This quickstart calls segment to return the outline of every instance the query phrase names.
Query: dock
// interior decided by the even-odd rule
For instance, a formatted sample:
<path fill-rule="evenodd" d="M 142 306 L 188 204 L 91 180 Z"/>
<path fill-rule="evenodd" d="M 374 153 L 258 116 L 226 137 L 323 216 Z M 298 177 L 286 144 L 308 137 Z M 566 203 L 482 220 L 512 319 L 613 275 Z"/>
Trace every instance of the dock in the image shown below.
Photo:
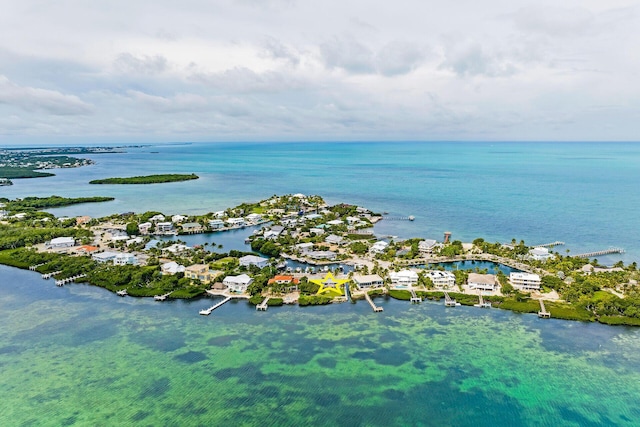
<path fill-rule="evenodd" d="M 412 215 L 410 215 L 405 217 L 403 216 L 383 216 L 382 218 L 385 220 L 405 220 L 414 221 L 415 219 L 416 218 Z"/>
<path fill-rule="evenodd" d="M 455 299 L 452 299 L 449 295 L 447 291 L 444 291 L 445 301 L 445 306 L 448 307 L 454 307 L 460 305 L 460 303 L 457 303 Z"/>
<path fill-rule="evenodd" d="M 122 290 L 118 291 L 115 293 L 119 296 L 124 297 L 128 295 L 128 293 L 126 289 L 124 289 Z"/>
<path fill-rule="evenodd" d="M 384 311 L 383 307 L 376 306 L 368 292 L 366 292 L 364 293 L 366 301 L 369 303 L 372 308 L 374 312 L 380 312 Z"/>
<path fill-rule="evenodd" d="M 207 309 L 201 310 L 199 312 L 200 315 L 208 315 L 212 312 L 219 307 L 223 305 L 232 299 L 231 297 L 226 297 L 225 299 Z"/>
<path fill-rule="evenodd" d="M 605 250 L 604 250 L 585 253 L 573 255 L 574 257 L 581 258 L 588 258 L 605 255 L 612 254 L 621 254 L 625 253 L 624 249 L 620 248 L 610 248 Z"/>
<path fill-rule="evenodd" d="M 533 247 L 545 247 L 549 248 L 557 246 L 561 246 L 565 245 L 565 242 L 559 241 L 554 241 L 556 242 L 544 243 L 546 244 L 533 245 Z"/>
<path fill-rule="evenodd" d="M 266 311 L 268 307 L 268 301 L 270 298 L 271 297 L 266 297 L 260 304 L 256 305 L 256 310 L 259 311 Z"/>
<path fill-rule="evenodd" d="M 479 303 L 474 305 L 475 307 L 486 308 L 491 308 L 492 306 L 490 302 L 486 301 L 485 302 L 483 296 L 480 292 L 478 295 L 479 297 Z"/>
<path fill-rule="evenodd" d="M 58 286 L 60 287 L 66 284 L 74 281 L 80 278 L 86 277 L 86 274 L 80 274 L 78 275 L 55 281 L 56 286 Z"/>
<path fill-rule="evenodd" d="M 542 299 L 540 299 L 539 302 L 540 306 L 540 310 L 538 313 L 538 317 L 543 318 L 550 318 L 551 316 L 550 312 L 546 311 L 546 309 L 544 303 Z"/>
<path fill-rule="evenodd" d="M 37 268 L 46 264 L 47 263 L 42 263 L 38 264 L 29 266 L 29 270 L 32 271 L 36 271 Z"/>
<path fill-rule="evenodd" d="M 410 300 L 412 304 L 414 303 L 418 304 L 422 302 L 422 298 L 417 296 L 417 295 L 414 289 L 412 288 L 410 288 L 411 298 Z"/>
<path fill-rule="evenodd" d="M 46 280 L 58 274 L 62 273 L 62 271 L 53 271 L 55 272 L 47 273 L 41 275 L 42 279 Z"/>
<path fill-rule="evenodd" d="M 154 296 L 154 300 L 158 301 L 162 301 L 166 300 L 166 298 L 173 292 L 169 292 L 167 293 L 162 295 L 158 295 Z"/>

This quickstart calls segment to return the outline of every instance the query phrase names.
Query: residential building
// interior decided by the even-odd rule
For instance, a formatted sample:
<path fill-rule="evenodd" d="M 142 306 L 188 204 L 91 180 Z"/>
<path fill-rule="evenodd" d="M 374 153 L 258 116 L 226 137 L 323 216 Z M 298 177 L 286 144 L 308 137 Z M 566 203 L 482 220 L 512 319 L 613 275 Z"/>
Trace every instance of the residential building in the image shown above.
<path fill-rule="evenodd" d="M 183 232 L 188 233 L 192 233 L 201 232 L 203 228 L 201 224 L 194 222 L 190 222 L 188 223 L 184 223 L 181 225 Z"/>
<path fill-rule="evenodd" d="M 59 237 L 57 238 L 51 239 L 48 246 L 51 248 L 66 248 L 71 247 L 75 245 L 75 239 L 72 237 Z"/>
<path fill-rule="evenodd" d="M 224 278 L 223 283 L 230 291 L 240 293 L 245 293 L 249 285 L 253 282 L 252 278 L 245 274 L 242 274 L 237 276 L 228 276 Z"/>
<path fill-rule="evenodd" d="M 253 255 L 247 255 L 239 258 L 239 262 L 240 266 L 248 267 L 254 265 L 259 268 L 263 268 L 269 266 L 269 261 L 268 259 Z"/>
<path fill-rule="evenodd" d="M 207 284 L 213 281 L 218 273 L 219 272 L 210 270 L 208 264 L 195 264 L 190 266 L 189 266 L 184 269 L 184 277 L 193 280 L 200 280 L 202 283 Z"/>
<path fill-rule="evenodd" d="M 226 220 L 227 224 L 232 227 L 240 227 L 245 226 L 245 219 L 243 218 L 230 218 Z"/>
<path fill-rule="evenodd" d="M 352 278 L 358 289 L 370 288 L 375 287 L 383 286 L 384 282 L 380 276 L 376 274 L 366 275 L 354 274 Z"/>
<path fill-rule="evenodd" d="M 469 289 L 473 289 L 485 291 L 495 291 L 498 287 L 498 283 L 495 275 L 491 274 L 487 274 L 469 273 L 468 277 L 467 282 Z"/>
<path fill-rule="evenodd" d="M 134 265 L 138 263 L 138 261 L 135 255 L 128 253 L 117 253 L 114 259 L 113 260 L 114 265 Z"/>
<path fill-rule="evenodd" d="M 390 278 L 393 286 L 412 286 L 417 284 L 418 280 L 418 276 L 416 272 L 409 270 L 402 270 L 398 272 L 391 272 L 389 275 Z"/>
<path fill-rule="evenodd" d="M 148 234 L 152 225 L 150 222 L 145 222 L 138 225 L 138 229 L 140 233 L 141 234 Z"/>
<path fill-rule="evenodd" d="M 252 213 L 246 216 L 246 218 L 247 221 L 254 223 L 258 222 L 262 220 L 262 215 L 256 213 Z"/>
<path fill-rule="evenodd" d="M 327 224 L 330 225 L 335 226 L 339 225 L 343 225 L 345 223 L 341 220 L 331 220 L 333 221 L 328 221 Z"/>
<path fill-rule="evenodd" d="M 511 272 L 510 274 L 509 281 L 513 287 L 522 290 L 540 290 L 541 279 L 539 275 L 530 273 L 520 272 Z"/>
<path fill-rule="evenodd" d="M 173 223 L 171 222 L 157 222 L 155 231 L 158 233 L 164 233 L 173 231 Z"/>
<path fill-rule="evenodd" d="M 529 257 L 534 260 L 547 261 L 545 260 L 549 259 L 552 255 L 547 248 L 543 247 L 535 247 L 529 251 Z"/>
<path fill-rule="evenodd" d="M 179 264 L 174 261 L 170 261 L 172 262 L 168 262 L 161 265 L 161 270 L 162 274 L 167 275 L 173 275 L 181 272 L 184 273 L 185 271 L 185 267 Z"/>
<path fill-rule="evenodd" d="M 225 227 L 225 223 L 223 220 L 219 219 L 214 219 L 208 221 L 209 228 L 213 230 L 220 229 Z"/>
<path fill-rule="evenodd" d="M 343 237 L 332 234 L 325 238 L 325 242 L 330 244 L 341 245 L 344 243 L 344 239 Z"/>
<path fill-rule="evenodd" d="M 309 258 L 318 260 L 321 259 L 332 260 L 336 259 L 337 255 L 335 252 L 331 251 L 307 251 L 303 254 Z"/>
<path fill-rule="evenodd" d="M 181 223 L 187 220 L 188 218 L 185 216 L 177 214 L 178 215 L 173 215 L 171 218 L 171 222 L 176 223 Z"/>
<path fill-rule="evenodd" d="M 315 227 L 314 228 L 310 228 L 309 231 L 311 233 L 313 233 L 318 236 L 321 235 L 322 235 L 326 232 L 325 231 L 323 228 L 319 228 Z"/>
<path fill-rule="evenodd" d="M 270 227 L 270 229 L 266 231 L 265 231 L 263 235 L 265 239 L 275 239 L 280 236 L 283 232 L 284 231 L 284 227 L 279 225 L 275 225 L 275 226 Z"/>
<path fill-rule="evenodd" d="M 149 219 L 150 222 L 161 222 L 165 221 L 165 216 L 161 214 L 157 214 Z"/>
<path fill-rule="evenodd" d="M 429 278 L 432 282 L 436 288 L 447 289 L 455 286 L 455 276 L 452 272 L 448 271 L 433 270 L 425 271 L 425 277 Z"/>
<path fill-rule="evenodd" d="M 175 243 L 163 249 L 163 251 L 167 251 L 176 254 L 187 251 L 191 249 L 190 247 L 183 244 L 177 243 Z"/>
<path fill-rule="evenodd" d="M 418 245 L 419 251 L 424 254 L 431 254 L 435 248 L 436 248 L 437 244 L 436 240 L 430 239 L 425 239 L 427 240 L 420 241 Z"/>
<path fill-rule="evenodd" d="M 376 254 L 381 253 L 383 253 L 388 247 L 389 245 L 390 244 L 384 241 L 378 241 L 371 246 L 370 251 L 371 252 Z"/>
<path fill-rule="evenodd" d="M 100 263 L 113 262 L 118 254 L 117 252 L 116 252 L 107 251 L 99 253 L 95 253 L 92 255 L 92 259 Z"/>

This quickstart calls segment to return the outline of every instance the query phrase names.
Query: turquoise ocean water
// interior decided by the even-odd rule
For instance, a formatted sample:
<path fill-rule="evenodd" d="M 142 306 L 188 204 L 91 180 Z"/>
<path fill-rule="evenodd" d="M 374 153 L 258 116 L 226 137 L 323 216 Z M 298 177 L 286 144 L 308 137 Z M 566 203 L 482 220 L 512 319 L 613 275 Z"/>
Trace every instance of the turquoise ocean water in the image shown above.
<path fill-rule="evenodd" d="M 415 305 L 393 300 L 377 299 L 386 311 L 375 315 L 364 302 L 309 308 L 281 307 L 260 314 L 244 303 L 229 303 L 205 318 L 196 312 L 213 304 L 211 299 L 160 303 L 147 299 L 119 298 L 101 289 L 79 284 L 59 288 L 34 273 L 0 266 L 0 367 L 0 425 L 365 425 L 490 426 L 537 425 L 574 426 L 637 425 L 640 418 L 640 329 L 573 322 L 467 307 L 449 309 L 432 302 Z M 640 259 L 640 234 L 636 217 L 640 206 L 640 147 L 633 144 L 387 143 L 311 144 L 217 144 L 159 145 L 133 149 L 124 154 L 95 155 L 96 166 L 60 171 L 52 178 L 16 181 L 14 186 L 0 188 L 2 197 L 57 194 L 65 196 L 114 195 L 117 201 L 55 210 L 58 215 L 103 215 L 115 212 L 157 210 L 167 213 L 208 212 L 282 193 L 317 193 L 332 203 L 351 202 L 394 215 L 416 215 L 416 221 L 383 221 L 376 227 L 385 234 L 439 238 L 446 229 L 462 241 L 480 237 L 494 241 L 523 239 L 531 244 L 563 239 L 572 253 L 621 245 L 628 253 L 600 260 L 606 262 Z M 198 181 L 147 186 L 89 186 L 89 179 L 169 172 L 198 173 Z"/>

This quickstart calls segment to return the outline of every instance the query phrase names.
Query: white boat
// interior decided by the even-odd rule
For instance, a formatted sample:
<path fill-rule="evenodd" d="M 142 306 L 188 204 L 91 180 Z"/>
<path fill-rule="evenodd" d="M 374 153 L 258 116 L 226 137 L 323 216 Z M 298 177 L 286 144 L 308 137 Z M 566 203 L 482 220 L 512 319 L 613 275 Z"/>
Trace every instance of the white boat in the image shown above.
<path fill-rule="evenodd" d="M 118 296 L 124 297 L 124 296 L 128 295 L 128 293 L 126 289 L 121 290 L 116 292 Z"/>

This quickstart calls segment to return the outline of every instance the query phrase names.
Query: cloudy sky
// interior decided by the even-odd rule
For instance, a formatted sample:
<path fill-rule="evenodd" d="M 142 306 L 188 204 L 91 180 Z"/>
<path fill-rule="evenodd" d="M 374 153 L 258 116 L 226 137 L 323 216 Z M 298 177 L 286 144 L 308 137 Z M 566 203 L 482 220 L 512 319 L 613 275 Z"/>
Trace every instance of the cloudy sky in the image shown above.
<path fill-rule="evenodd" d="M 0 145 L 25 142 L 124 141 L 375 140 L 640 140 L 640 4 L 632 1 L 610 0 L 519 1 L 515 0 L 460 0 L 447 2 L 428 0 L 190 0 L 172 1 L 0 0 Z"/>

